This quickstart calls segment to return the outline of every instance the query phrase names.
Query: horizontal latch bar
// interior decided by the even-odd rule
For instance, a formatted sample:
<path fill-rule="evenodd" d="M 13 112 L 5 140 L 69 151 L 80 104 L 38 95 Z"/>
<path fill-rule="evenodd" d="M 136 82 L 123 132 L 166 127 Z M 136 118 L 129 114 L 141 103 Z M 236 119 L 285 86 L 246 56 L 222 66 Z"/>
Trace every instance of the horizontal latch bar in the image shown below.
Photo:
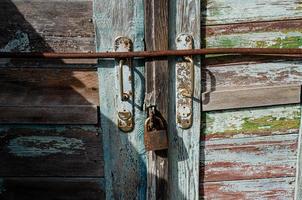
<path fill-rule="evenodd" d="M 178 56 L 192 56 L 196 55 L 217 54 L 229 54 L 252 55 L 263 55 L 293 57 L 302 57 L 302 49 L 295 48 L 287 49 L 263 48 L 204 48 L 202 49 L 176 50 L 151 51 L 117 52 L 89 52 L 85 53 L 63 52 L 9 52 L 0 52 L 0 58 L 19 58 L 54 59 L 70 59 L 75 58 L 79 59 L 102 58 L 153 58 L 157 57 Z"/>

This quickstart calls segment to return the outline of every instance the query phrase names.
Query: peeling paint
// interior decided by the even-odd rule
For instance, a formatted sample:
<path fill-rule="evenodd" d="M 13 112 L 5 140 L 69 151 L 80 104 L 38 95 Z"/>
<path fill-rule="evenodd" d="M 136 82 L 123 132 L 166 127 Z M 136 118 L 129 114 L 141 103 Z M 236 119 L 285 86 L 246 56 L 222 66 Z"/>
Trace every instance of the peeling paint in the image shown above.
<path fill-rule="evenodd" d="M 207 37 L 206 42 L 208 48 L 218 47 L 229 48 L 242 48 L 246 47 L 255 48 L 302 48 L 302 30 L 297 30 L 290 32 L 279 31 L 273 32 L 264 32 L 242 33 L 226 35 L 218 35 Z"/>
<path fill-rule="evenodd" d="M 69 138 L 56 136 L 22 136 L 24 137 L 19 137 L 11 140 L 8 145 L 11 154 L 22 157 L 26 157 L 47 156 L 53 154 L 63 154 L 68 155 L 77 154 L 81 150 L 85 150 L 84 144 L 81 140 L 73 138 Z"/>
<path fill-rule="evenodd" d="M 297 132 L 299 128 L 300 122 L 300 105 L 290 105 L 292 106 L 272 107 L 268 108 L 236 110 L 228 111 L 210 112 L 206 114 L 205 123 L 205 134 L 230 134 L 234 137 L 242 137 L 242 134 L 251 134 L 259 132 L 263 132 L 267 131 L 273 134 L 277 134 L 283 131 L 287 133 L 293 132 Z"/>
<path fill-rule="evenodd" d="M 23 32 L 19 30 L 19 31 L 16 32 L 12 40 L 8 42 L 4 48 L 0 49 L 0 52 L 8 52 L 16 50 L 19 51 L 25 52 L 29 52 L 30 50 L 30 43 L 29 39 L 28 34 Z"/>
<path fill-rule="evenodd" d="M 261 0 L 263 1 L 253 0 L 248 1 L 244 0 L 208 0 L 206 10 L 203 14 L 207 19 L 207 24 L 221 24 L 250 21 L 264 21 L 279 20 L 286 19 L 297 18 L 302 16 L 301 10 L 296 8 L 300 8 L 300 2 L 296 0 Z"/>

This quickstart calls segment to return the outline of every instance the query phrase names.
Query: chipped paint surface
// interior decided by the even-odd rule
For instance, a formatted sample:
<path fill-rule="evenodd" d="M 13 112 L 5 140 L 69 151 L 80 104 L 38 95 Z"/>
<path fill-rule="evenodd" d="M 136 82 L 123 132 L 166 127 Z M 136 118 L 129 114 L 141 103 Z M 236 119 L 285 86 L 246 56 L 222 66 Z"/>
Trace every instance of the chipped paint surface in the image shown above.
<path fill-rule="evenodd" d="M 13 51 L 15 50 L 25 52 L 29 52 L 30 50 L 30 43 L 29 39 L 28 34 L 21 31 L 17 31 L 14 36 L 12 40 L 7 43 L 4 47 L 5 48 L 1 48 L 0 51 L 7 52 Z"/>
<path fill-rule="evenodd" d="M 210 48 L 213 47 L 236 48 L 242 47 L 259 48 L 302 48 L 302 29 L 301 31 L 289 32 L 259 32 L 243 33 L 224 35 L 218 35 L 207 37 L 206 42 L 207 42 L 206 46 Z"/>
<path fill-rule="evenodd" d="M 237 88 L 251 86 L 273 86 L 289 84 L 302 84 L 302 66 L 300 61 L 296 61 L 273 60 L 275 61 L 263 63 L 232 64 L 226 67 L 217 66 L 208 68 L 209 71 L 214 75 L 216 80 L 215 85 L 216 89 L 231 88 Z M 210 85 L 212 78 L 208 74 L 206 86 L 209 87 L 214 87 Z"/>
<path fill-rule="evenodd" d="M 8 147 L 11 154 L 22 157 L 27 157 L 46 156 L 54 154 L 61 154 L 70 155 L 75 154 L 79 151 L 85 150 L 84 144 L 81 140 L 73 138 L 69 138 L 56 136 L 23 136 L 10 140 Z"/>
<path fill-rule="evenodd" d="M 263 21 L 298 18 L 297 17 L 302 17 L 302 13 L 300 9 L 301 5 L 299 1 L 293 0 L 264 0 L 260 1 L 256 0 L 248 0 L 250 1 L 242 0 L 207 0 L 207 7 L 203 13 L 203 15 L 207 17 L 207 24 L 220 24 L 240 22 L 255 21 Z"/>
<path fill-rule="evenodd" d="M 295 177 L 286 177 L 284 178 L 262 179 L 255 180 L 233 181 L 214 182 L 205 184 L 205 195 L 206 199 L 213 200 L 232 200 L 236 199 L 257 200 L 269 199 L 276 200 L 289 200 L 293 198 L 294 192 L 294 187 Z"/>
<path fill-rule="evenodd" d="M 297 133 L 299 128 L 300 122 L 300 105 L 290 105 L 288 106 L 282 106 L 266 108 L 250 109 L 245 109 L 228 111 L 210 112 L 206 113 L 204 134 L 205 133 L 208 139 L 214 138 L 231 137 L 236 138 L 255 135 L 267 135 L 276 134 L 293 133 Z"/>
<path fill-rule="evenodd" d="M 201 147 L 204 152 L 202 156 L 205 160 L 200 162 L 205 163 L 205 168 L 200 170 L 205 170 L 204 175 L 206 181 L 217 181 L 230 180 L 263 178 L 274 177 L 295 176 L 295 170 L 297 151 L 297 144 L 298 134 L 289 134 L 287 135 L 278 135 L 262 137 L 256 137 L 236 139 L 232 139 L 216 140 L 205 143 L 205 147 Z"/>

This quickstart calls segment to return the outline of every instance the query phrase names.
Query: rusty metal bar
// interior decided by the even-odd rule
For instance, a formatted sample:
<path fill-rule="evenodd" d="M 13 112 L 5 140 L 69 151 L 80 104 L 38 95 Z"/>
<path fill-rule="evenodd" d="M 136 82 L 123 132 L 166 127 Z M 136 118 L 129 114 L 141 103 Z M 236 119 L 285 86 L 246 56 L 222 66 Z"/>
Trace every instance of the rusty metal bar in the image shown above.
<path fill-rule="evenodd" d="M 260 55 L 281 56 L 298 57 L 302 57 L 302 49 L 285 49 L 263 48 L 206 48 L 202 49 L 182 50 L 174 50 L 152 51 L 148 51 L 126 52 L 93 52 L 84 53 L 62 52 L 8 52 L 0 52 L 0 58 L 8 58 L 45 59 L 82 59 L 105 58 L 152 58 L 156 57 L 179 56 L 201 55 L 212 54 L 228 54 L 251 55 Z"/>

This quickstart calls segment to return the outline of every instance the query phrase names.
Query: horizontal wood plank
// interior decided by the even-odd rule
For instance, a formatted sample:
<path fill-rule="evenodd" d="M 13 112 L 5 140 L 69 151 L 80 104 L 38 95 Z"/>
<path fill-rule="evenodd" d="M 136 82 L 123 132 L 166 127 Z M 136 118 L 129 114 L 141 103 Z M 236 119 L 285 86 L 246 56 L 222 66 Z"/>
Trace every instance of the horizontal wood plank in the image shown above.
<path fill-rule="evenodd" d="M 204 185 L 201 185 L 201 199 L 214 200 L 228 200 L 243 199 L 247 200 L 264 199 L 273 199 L 292 200 L 294 197 L 294 189 L 295 177 L 286 177 L 284 178 L 260 179 L 254 180 L 234 181 L 212 182 L 205 183 Z"/>
<path fill-rule="evenodd" d="M 257 22 L 237 24 L 220 25 L 212 26 L 207 26 L 203 27 L 203 31 L 205 38 L 206 46 L 209 48 L 219 47 L 230 48 L 248 47 L 253 48 L 300 48 L 302 45 L 301 39 L 302 35 L 302 30 L 301 26 L 302 20 L 290 20 L 266 22 Z"/>
<path fill-rule="evenodd" d="M 85 0 L 81 1 L 76 0 L 74 1 L 65 0 L 61 1 L 54 1 L 32 0 L 28 1 L 10 0 L 2 0 L 0 3 L 0 16 L 1 20 L 0 25 L 0 32 L 2 33 L 0 37 L 0 48 L 4 51 L 94 51 L 94 27 L 92 21 L 92 1 Z"/>
<path fill-rule="evenodd" d="M 214 24 L 221 24 L 238 23 L 256 21 L 268 21 L 275 20 L 296 19 L 302 17 L 302 13 L 301 11 L 302 7 L 300 1 L 292 0 L 262 0 L 261 2 L 256 0 L 248 0 L 250 1 L 242 0 L 209 0 L 204 2 L 203 6 L 202 4 L 204 22 L 205 21 L 207 25 Z"/>
<path fill-rule="evenodd" d="M 97 110 L 97 106 L 93 105 L 87 105 L 81 106 L 78 105 L 74 106 L 0 106 L 0 124 L 97 124 L 98 122 Z"/>
<path fill-rule="evenodd" d="M 203 137 L 205 140 L 209 140 L 231 138 L 240 138 L 261 136 L 280 135 L 298 133 L 300 124 L 300 113 L 301 113 L 299 103 L 294 105 L 278 106 L 257 108 L 241 109 L 224 111 L 219 111 L 205 112 L 202 119 L 204 124 Z"/>
<path fill-rule="evenodd" d="M 203 102 L 203 111 L 224 110 L 229 109 L 240 108 L 244 108 L 264 106 L 278 105 L 291 104 L 296 104 L 301 102 L 301 85 L 294 85 L 290 86 L 277 86 L 252 88 L 229 90 L 208 92 L 204 92 L 202 98 L 203 96 L 202 104 Z"/>
<path fill-rule="evenodd" d="M 86 70 L 48 69 L 2 69 L 0 72 L 0 82 L 1 86 L 0 91 L 0 123 L 28 123 L 51 124 L 96 124 L 98 121 L 97 111 L 98 99 L 98 81 L 96 71 Z"/>
<path fill-rule="evenodd" d="M 298 134 L 291 134 L 287 135 L 278 135 L 262 137 L 257 137 L 237 139 L 229 139 L 209 141 L 201 144 L 200 182 L 216 181 L 237 180 L 259 179 L 268 178 L 288 177 L 287 176 L 295 177 L 295 170 L 297 155 L 297 144 Z"/>
<path fill-rule="evenodd" d="M 104 179 L 90 178 L 0 178 L 0 200 L 41 200 L 39 199 L 47 200 L 63 200 L 67 199 L 80 200 L 105 200 Z"/>
<path fill-rule="evenodd" d="M 0 69 L 0 82 L 1 86 L 0 91 L 0 105 L 3 106 L 7 105 L 30 106 L 47 106 L 90 105 L 98 105 L 98 80 L 96 71 L 85 70 L 51 69 Z"/>
<path fill-rule="evenodd" d="M 104 173 L 103 153 L 101 139 L 102 139 L 101 135 L 98 135 L 98 129 L 94 126 L 27 126 L 23 125 L 5 126 L 2 125 L 0 129 L 0 176 L 11 176 L 15 177 L 26 176 L 36 176 L 83 177 L 103 177 Z"/>

